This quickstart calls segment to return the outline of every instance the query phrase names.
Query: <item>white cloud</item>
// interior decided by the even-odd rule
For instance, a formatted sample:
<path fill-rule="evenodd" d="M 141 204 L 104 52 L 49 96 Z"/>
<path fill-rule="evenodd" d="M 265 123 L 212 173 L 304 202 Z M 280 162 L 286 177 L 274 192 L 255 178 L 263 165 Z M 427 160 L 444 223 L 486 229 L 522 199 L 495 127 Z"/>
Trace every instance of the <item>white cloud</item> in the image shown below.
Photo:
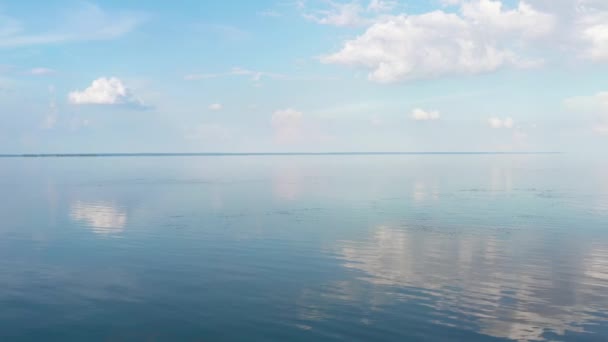
<path fill-rule="evenodd" d="M 504 0 L 441 0 L 440 4 L 451 8 L 412 15 L 397 12 L 398 2 L 388 0 L 354 1 L 344 2 L 327 1 L 325 8 L 307 11 L 303 16 L 317 23 L 338 26 L 369 26 L 364 33 L 344 42 L 341 49 L 320 58 L 321 62 L 358 67 L 369 70 L 369 79 L 378 82 L 394 82 L 441 77 L 446 75 L 473 74 L 492 72 L 504 67 L 528 68 L 543 65 L 545 59 L 556 59 L 562 56 L 602 63 L 608 62 L 608 0 L 523 0 L 511 2 Z"/>
<path fill-rule="evenodd" d="M 529 41 L 551 33 L 555 25 L 555 19 L 553 15 L 538 11 L 525 2 L 521 2 L 517 8 L 508 10 L 504 9 L 500 1 L 484 0 L 463 2 L 460 13 L 451 13 L 438 10 L 418 15 L 407 15 L 385 16 L 378 19 L 360 36 L 345 42 L 341 51 L 321 57 L 321 62 L 361 67 L 370 70 L 369 79 L 374 81 L 387 83 L 415 79 L 433 78 L 453 74 L 474 74 L 494 71 L 502 67 L 527 67 L 539 65 L 542 61 L 537 58 L 528 58 L 517 51 Z"/>
<path fill-rule="evenodd" d="M 236 67 L 231 70 L 230 74 L 232 75 L 241 76 L 249 76 L 254 81 L 260 81 L 263 77 L 267 77 L 273 79 L 284 79 L 285 77 L 284 75 L 280 74 L 265 72 L 259 71 L 255 71 L 238 67 Z"/>
<path fill-rule="evenodd" d="M 303 17 L 318 24 L 335 26 L 340 27 L 356 27 L 373 23 L 373 18 L 391 11 L 397 7 L 398 3 L 394 0 L 370 0 L 367 6 L 363 6 L 361 1 L 356 1 L 345 2 L 323 1 L 327 6 L 321 9 L 317 9 L 302 13 Z M 298 8 L 302 11 L 307 7 L 302 3 Z"/>
<path fill-rule="evenodd" d="M 300 138 L 303 113 L 292 108 L 288 108 L 286 109 L 278 110 L 273 113 L 271 123 L 275 131 L 275 137 L 278 142 L 285 143 L 289 143 L 297 141 Z"/>
<path fill-rule="evenodd" d="M 440 113 L 437 111 L 426 111 L 422 109 L 418 108 L 417 108 L 412 111 L 412 112 L 410 116 L 412 120 L 419 121 L 431 121 L 440 119 Z"/>
<path fill-rule="evenodd" d="M 209 105 L 208 109 L 212 111 L 219 111 L 223 109 L 223 105 L 218 103 L 214 103 L 214 104 Z"/>
<path fill-rule="evenodd" d="M 561 25 L 566 28 L 562 34 L 567 38 L 563 44 L 567 45 L 573 54 L 595 62 L 608 62 L 608 2 L 601 0 L 597 1 L 593 0 L 563 0 L 563 4 L 558 10 L 562 20 Z M 542 2 L 544 0 L 533 0 Z M 551 8 L 551 4 L 546 6 Z"/>
<path fill-rule="evenodd" d="M 31 75 L 36 76 L 43 76 L 52 75 L 56 73 L 56 71 L 52 69 L 48 68 L 38 67 L 40 68 L 34 68 L 28 71 L 30 72 L 27 72 Z"/>
<path fill-rule="evenodd" d="M 402 15 L 386 18 L 374 24 L 362 35 L 346 42 L 340 51 L 321 58 L 321 62 L 363 67 L 370 70 L 369 79 L 374 81 L 387 83 L 415 79 L 432 78 L 449 74 L 473 74 L 493 71 L 506 66 L 522 67 L 536 64 L 537 61 L 521 57 L 505 44 L 498 44 L 495 38 L 488 34 L 488 29 L 502 34 L 528 32 L 526 28 L 536 22 L 541 29 L 534 29 L 535 35 L 545 31 L 549 25 L 545 17 L 527 7 L 506 12 L 499 6 L 487 8 L 481 6 L 468 8 L 465 15 L 460 15 L 438 11 L 412 16 Z M 488 0 L 481 0 L 479 4 L 492 3 Z"/>
<path fill-rule="evenodd" d="M 514 121 L 512 118 L 508 117 L 504 119 L 502 119 L 497 117 L 493 117 L 489 119 L 488 120 L 488 124 L 491 128 L 500 129 L 504 128 L 507 129 L 512 129 L 514 126 Z"/>
<path fill-rule="evenodd" d="M 108 78 L 102 77 L 93 81 L 89 87 L 82 91 L 74 91 L 69 93 L 68 99 L 71 104 L 82 105 L 90 104 L 101 105 L 123 105 L 144 108 L 146 107 L 141 100 L 135 97 L 130 90 L 125 86 L 121 80 L 115 77 Z"/>
<path fill-rule="evenodd" d="M 589 45 L 585 52 L 587 57 L 593 60 L 598 61 L 608 61 L 608 22 L 608 14 L 604 19 L 604 24 L 591 25 L 583 29 L 583 38 Z"/>
<path fill-rule="evenodd" d="M 185 81 L 193 81 L 213 79 L 227 77 L 243 77 L 248 79 L 258 85 L 265 79 L 287 81 L 334 81 L 338 78 L 327 76 L 306 75 L 302 76 L 292 76 L 279 73 L 270 72 L 248 69 L 240 67 L 234 67 L 227 72 L 217 73 L 194 73 L 183 76 Z"/>
<path fill-rule="evenodd" d="M 540 12 L 522 0 L 515 9 L 505 10 L 501 1 L 489 0 L 478 0 L 463 3 L 461 8 L 462 16 L 472 24 L 484 30 L 486 34 L 490 33 L 494 35 L 499 35 L 505 33 L 517 33 L 524 36 L 533 37 L 541 36 L 549 34 L 554 29 L 556 22 L 556 18 L 551 14 Z"/>
<path fill-rule="evenodd" d="M 230 71 L 222 73 L 214 73 L 200 74 L 202 73 L 190 74 L 184 76 L 184 80 L 193 81 L 198 80 L 211 79 L 223 77 L 234 76 L 241 76 L 250 77 L 251 81 L 257 82 L 261 81 L 263 78 L 267 78 L 277 80 L 285 80 L 290 78 L 282 74 L 261 71 L 257 71 L 243 68 L 239 67 L 233 67 Z"/>
<path fill-rule="evenodd" d="M 40 32 L 27 30 L 28 25 L 14 18 L 0 16 L 0 48 L 11 48 L 38 45 L 45 45 L 83 41 L 106 40 L 118 38 L 132 31 L 144 21 L 144 16 L 135 13 L 117 12 L 106 12 L 96 5 L 85 3 L 78 7 L 61 13 L 55 13 L 48 15 L 57 21 L 49 28 Z"/>
<path fill-rule="evenodd" d="M 602 0 L 526 0 L 542 10 L 553 14 L 557 19 L 558 24 L 554 33 L 549 38 L 545 47 L 549 47 L 556 50 L 557 53 L 567 53 L 569 56 L 598 63 L 603 63 L 608 62 L 608 1 Z"/>
<path fill-rule="evenodd" d="M 365 10 L 358 2 L 346 3 L 339 3 L 329 2 L 330 8 L 328 9 L 314 11 L 313 13 L 307 13 L 302 15 L 307 19 L 320 24 L 336 26 L 359 26 L 367 23 L 367 20 L 360 15 Z"/>

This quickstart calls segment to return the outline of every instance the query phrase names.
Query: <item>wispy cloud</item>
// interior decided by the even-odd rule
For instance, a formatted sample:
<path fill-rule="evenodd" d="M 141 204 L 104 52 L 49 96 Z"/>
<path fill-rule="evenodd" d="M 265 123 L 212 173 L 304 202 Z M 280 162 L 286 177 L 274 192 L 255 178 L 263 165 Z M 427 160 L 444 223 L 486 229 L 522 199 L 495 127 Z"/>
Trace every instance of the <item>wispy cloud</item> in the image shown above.
<path fill-rule="evenodd" d="M 84 41 L 105 40 L 111 40 L 122 36 L 132 31 L 145 21 L 145 16 L 139 13 L 117 12 L 108 12 L 93 4 L 86 3 L 74 8 L 63 12 L 56 15 L 56 23 L 47 29 L 39 30 L 28 30 L 28 24 L 18 19 L 6 16 L 0 16 L 0 48 L 13 48 L 37 45 L 46 45 Z"/>
<path fill-rule="evenodd" d="M 336 78 L 325 76 L 291 76 L 279 73 L 254 70 L 239 67 L 233 67 L 230 71 L 221 73 L 193 73 L 184 76 L 184 80 L 191 81 L 203 80 L 227 77 L 243 77 L 248 78 L 252 81 L 257 83 L 265 79 L 291 81 L 311 81 L 326 80 L 324 81 L 336 80 Z"/>
<path fill-rule="evenodd" d="M 399 3 L 395 0 L 371 0 L 368 5 L 367 9 L 374 12 L 385 12 L 390 11 L 397 7 Z"/>
<path fill-rule="evenodd" d="M 47 76 L 55 74 L 57 72 L 54 70 L 49 68 L 39 67 L 38 68 L 34 68 L 30 70 L 27 72 L 29 75 L 38 76 Z"/>
<path fill-rule="evenodd" d="M 384 16 L 394 10 L 398 5 L 397 1 L 391 0 L 371 0 L 365 6 L 362 1 L 353 0 L 355 1 L 341 2 L 328 0 L 322 2 L 324 6 L 318 7 L 312 6 L 304 2 L 300 2 L 296 3 L 296 7 L 304 18 L 318 24 L 342 27 L 356 27 L 371 24 L 379 17 Z"/>
<path fill-rule="evenodd" d="M 241 76 L 250 77 L 254 81 L 259 81 L 263 78 L 278 79 L 286 79 L 287 77 L 282 74 L 268 72 L 258 71 L 251 70 L 239 67 L 233 67 L 230 71 L 222 73 L 201 73 L 189 74 L 184 77 L 185 80 L 200 80 L 232 76 Z"/>
<path fill-rule="evenodd" d="M 368 24 L 369 20 L 361 16 L 365 9 L 360 4 L 355 2 L 349 3 L 339 3 L 329 2 L 330 9 L 317 10 L 303 14 L 304 18 L 320 24 L 336 26 L 358 26 Z"/>

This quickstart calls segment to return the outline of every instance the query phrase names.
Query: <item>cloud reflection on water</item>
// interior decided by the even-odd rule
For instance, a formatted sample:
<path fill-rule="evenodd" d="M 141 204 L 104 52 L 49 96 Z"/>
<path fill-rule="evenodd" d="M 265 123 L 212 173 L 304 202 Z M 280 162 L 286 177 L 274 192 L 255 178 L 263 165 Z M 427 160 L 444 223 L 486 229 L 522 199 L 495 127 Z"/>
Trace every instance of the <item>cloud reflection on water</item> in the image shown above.
<path fill-rule="evenodd" d="M 481 236 L 465 235 L 446 237 L 426 232 L 404 229 L 396 229 L 386 225 L 377 227 L 369 239 L 362 241 L 343 241 L 339 248 L 344 267 L 363 273 L 361 279 L 374 285 L 372 291 L 406 301 L 421 300 L 416 296 L 398 296 L 387 288 L 405 288 L 422 293 L 428 291 L 434 298 L 428 305 L 434 310 L 439 324 L 452 325 L 454 315 L 462 316 L 460 320 L 468 326 L 478 326 L 479 333 L 518 340 L 545 340 L 545 332 L 551 332 L 563 335 L 567 331 L 584 333 L 586 324 L 592 324 L 600 319 L 601 315 L 608 312 L 608 249 L 596 244 L 587 249 L 574 243 L 571 250 L 559 251 L 562 246 L 556 245 L 553 253 L 544 249 L 545 240 L 531 237 L 535 241 L 516 241 L 498 236 Z M 513 248 L 513 244 L 520 244 L 520 248 Z"/>
<path fill-rule="evenodd" d="M 70 216 L 73 220 L 85 223 L 95 234 L 102 235 L 110 235 L 122 233 L 127 223 L 127 215 L 126 211 L 109 202 L 92 202 L 76 201 L 71 205 L 70 212 Z"/>

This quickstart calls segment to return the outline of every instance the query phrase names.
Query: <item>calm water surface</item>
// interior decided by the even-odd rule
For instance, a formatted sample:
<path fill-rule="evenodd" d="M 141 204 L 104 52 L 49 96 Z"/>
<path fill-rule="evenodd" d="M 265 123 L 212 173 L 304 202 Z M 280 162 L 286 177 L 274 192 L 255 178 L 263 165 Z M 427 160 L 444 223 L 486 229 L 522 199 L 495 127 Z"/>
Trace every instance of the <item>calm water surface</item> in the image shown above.
<path fill-rule="evenodd" d="M 283 156 L 107 158 L 0 158 L 0 341 L 424 341 L 608 341 L 608 162 L 572 161 L 566 155 L 423 156 Z"/>

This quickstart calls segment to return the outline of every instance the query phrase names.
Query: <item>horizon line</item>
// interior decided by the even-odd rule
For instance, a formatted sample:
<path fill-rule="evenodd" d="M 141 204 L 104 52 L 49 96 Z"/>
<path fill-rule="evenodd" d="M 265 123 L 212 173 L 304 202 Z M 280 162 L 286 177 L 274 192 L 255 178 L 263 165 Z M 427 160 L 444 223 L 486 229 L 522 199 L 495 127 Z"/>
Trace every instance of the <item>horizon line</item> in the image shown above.
<path fill-rule="evenodd" d="M 416 152 L 407 151 L 397 152 L 375 151 L 377 152 L 204 152 L 182 153 L 156 153 L 152 152 L 142 153 L 34 153 L 12 154 L 0 154 L 0 158 L 38 158 L 85 157 L 190 157 L 201 156 L 199 157 L 212 156 L 320 156 L 341 155 L 345 156 L 350 155 L 519 155 L 552 154 L 562 154 L 565 152 L 539 151 L 517 152 L 485 151 L 460 151 L 456 152 L 444 151 Z"/>

